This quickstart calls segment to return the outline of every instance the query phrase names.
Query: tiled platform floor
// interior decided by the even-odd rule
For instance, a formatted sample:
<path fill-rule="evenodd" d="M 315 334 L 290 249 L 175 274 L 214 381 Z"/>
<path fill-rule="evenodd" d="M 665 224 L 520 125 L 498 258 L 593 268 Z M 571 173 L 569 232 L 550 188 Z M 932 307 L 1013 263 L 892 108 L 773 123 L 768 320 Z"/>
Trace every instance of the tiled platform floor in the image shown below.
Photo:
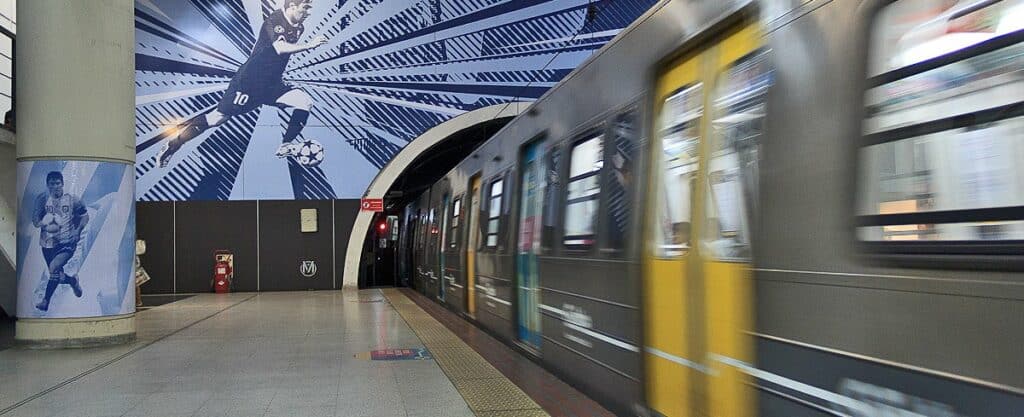
<path fill-rule="evenodd" d="M 535 401 L 548 415 L 560 417 L 614 416 L 609 412 L 591 399 L 570 386 L 527 358 L 455 314 L 411 289 L 399 290 L 455 334 L 490 363 L 494 367 Z"/>
<path fill-rule="evenodd" d="M 51 351 L 33 351 L 14 348 L 0 351 L 0 416 L 20 416 L 359 416 L 457 417 L 475 415 L 435 361 L 371 361 L 355 358 L 355 354 L 383 348 L 420 347 L 424 345 L 377 289 L 358 292 L 306 292 L 216 295 L 207 293 L 138 313 L 139 340 L 131 345 L 98 349 Z"/>
<path fill-rule="evenodd" d="M 0 351 L 0 416 L 75 416 L 79 417 L 152 416 L 346 416 L 384 417 L 477 416 L 486 417 L 605 416 L 609 413 L 544 370 L 460 318 L 410 290 L 371 290 L 355 292 L 336 291 L 215 295 L 205 293 L 137 313 L 138 340 L 130 345 L 82 350 L 36 351 L 13 348 Z M 362 359 L 370 349 L 419 348 L 427 346 L 436 360 L 374 361 Z"/>

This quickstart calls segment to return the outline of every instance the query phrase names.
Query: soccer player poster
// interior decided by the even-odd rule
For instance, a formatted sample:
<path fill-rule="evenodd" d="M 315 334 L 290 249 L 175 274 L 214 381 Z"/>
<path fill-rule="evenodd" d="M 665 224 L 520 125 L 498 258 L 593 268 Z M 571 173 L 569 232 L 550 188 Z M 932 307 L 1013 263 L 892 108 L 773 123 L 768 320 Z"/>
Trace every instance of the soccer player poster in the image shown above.
<path fill-rule="evenodd" d="M 374 177 L 409 143 L 436 126 L 470 111 L 537 99 L 654 4 L 655 0 L 592 2 L 600 11 L 590 14 L 587 0 L 531 2 L 436 0 L 135 0 L 136 197 L 141 201 L 352 199 L 361 197 Z"/>
<path fill-rule="evenodd" d="M 19 228 L 17 234 L 18 316 L 22 318 L 71 318 L 105 316 L 134 312 L 133 269 L 135 236 L 134 229 L 134 173 L 129 164 L 91 161 L 28 161 L 18 163 Z"/>

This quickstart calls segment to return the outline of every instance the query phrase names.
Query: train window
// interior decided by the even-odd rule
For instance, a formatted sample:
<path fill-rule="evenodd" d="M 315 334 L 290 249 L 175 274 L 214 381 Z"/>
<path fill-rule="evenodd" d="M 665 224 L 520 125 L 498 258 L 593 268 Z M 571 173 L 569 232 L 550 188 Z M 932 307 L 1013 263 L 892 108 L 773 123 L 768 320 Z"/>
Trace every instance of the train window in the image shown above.
<path fill-rule="evenodd" d="M 603 165 L 603 135 L 597 135 L 578 143 L 573 146 L 570 155 L 569 167 L 570 171 L 567 187 L 568 192 L 563 243 L 568 246 L 588 246 L 593 244 L 595 235 L 594 228 L 596 221 L 600 188 L 599 174 Z"/>
<path fill-rule="evenodd" d="M 449 247 L 454 248 L 458 245 L 458 234 L 459 220 L 461 212 L 461 198 L 456 198 L 453 203 L 451 215 L 451 223 L 450 221 L 451 229 L 449 235 Z"/>
<path fill-rule="evenodd" d="M 638 148 L 637 113 L 634 109 L 614 117 L 611 128 L 609 166 L 610 176 L 608 185 L 607 236 L 605 240 L 605 247 L 609 249 L 624 249 L 631 215 L 632 203 L 631 192 L 635 184 L 634 173 Z"/>
<path fill-rule="evenodd" d="M 488 212 L 488 218 L 486 234 L 486 247 L 496 247 L 498 243 L 498 238 L 499 226 L 502 202 L 503 188 L 503 179 L 498 179 L 491 184 L 489 195 Z"/>
<path fill-rule="evenodd" d="M 430 207 L 429 212 L 429 227 L 430 231 L 429 234 L 434 235 L 438 234 L 437 224 L 435 220 L 435 209 Z"/>
<path fill-rule="evenodd" d="M 546 183 L 544 189 L 544 206 L 542 216 L 542 247 L 546 249 L 551 249 L 556 246 L 557 214 L 560 207 L 560 203 L 562 184 L 560 176 L 561 168 L 561 159 L 562 147 L 556 144 L 547 150 L 546 177 Z"/>
<path fill-rule="evenodd" d="M 756 201 L 758 181 L 758 139 L 763 131 L 763 118 L 765 114 L 765 95 L 771 83 L 772 73 L 769 68 L 766 51 L 761 50 L 750 54 L 731 65 L 719 78 L 712 102 L 712 118 L 709 139 L 711 148 L 708 161 L 707 226 L 702 235 L 703 248 L 712 257 L 723 260 L 744 260 L 750 258 L 749 214 L 756 213 Z"/>
<path fill-rule="evenodd" d="M 1024 4 L 1024 0 L 937 1 L 900 0 L 880 10 L 872 36 L 867 91 L 865 95 L 864 147 L 860 151 L 858 235 L 862 241 L 877 242 L 888 248 L 942 248 L 942 253 L 957 252 L 962 243 L 1024 240 L 1024 166 L 1016 162 L 1024 159 Z M 986 253 L 977 246 L 970 253 Z"/>
<path fill-rule="evenodd" d="M 657 207 L 659 221 L 655 238 L 658 245 L 656 255 L 666 257 L 682 255 L 689 247 L 691 224 L 691 194 L 695 186 L 698 163 L 700 118 L 703 112 L 702 94 L 702 83 L 685 87 L 664 100 L 659 130 L 662 137 L 661 158 L 661 178 L 657 179 L 660 189 Z"/>

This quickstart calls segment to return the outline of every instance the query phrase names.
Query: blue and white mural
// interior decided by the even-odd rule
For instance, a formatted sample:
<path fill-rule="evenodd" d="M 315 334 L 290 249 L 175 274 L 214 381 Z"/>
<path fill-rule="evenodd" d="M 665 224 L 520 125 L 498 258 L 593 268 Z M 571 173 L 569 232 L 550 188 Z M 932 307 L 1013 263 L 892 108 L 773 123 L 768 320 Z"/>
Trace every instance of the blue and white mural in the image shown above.
<path fill-rule="evenodd" d="M 150 201 L 359 198 L 378 171 L 411 140 L 437 124 L 473 109 L 513 101 L 536 99 L 654 4 L 656 0 L 418 0 L 136 0 L 136 181 L 138 200 Z"/>
<path fill-rule="evenodd" d="M 134 175 L 129 164 L 108 162 L 44 160 L 18 162 L 17 184 L 19 200 L 17 242 L 18 318 L 72 318 L 105 316 L 132 313 L 135 309 L 134 275 L 135 221 Z"/>

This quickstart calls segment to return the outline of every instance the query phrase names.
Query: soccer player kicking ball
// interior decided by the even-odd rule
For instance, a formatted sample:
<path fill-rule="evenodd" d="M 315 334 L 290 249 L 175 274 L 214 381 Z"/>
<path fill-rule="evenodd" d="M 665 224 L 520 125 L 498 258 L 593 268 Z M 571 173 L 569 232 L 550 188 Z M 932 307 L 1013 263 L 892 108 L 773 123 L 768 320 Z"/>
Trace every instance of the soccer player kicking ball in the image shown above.
<path fill-rule="evenodd" d="M 62 174 L 57 171 L 52 171 L 46 177 L 47 191 L 42 193 L 37 197 L 34 208 L 32 221 L 34 226 L 40 228 L 40 243 L 49 274 L 44 297 L 35 307 L 41 311 L 47 311 L 52 297 L 59 284 L 69 284 L 77 298 L 82 296 L 82 289 L 77 278 L 64 274 L 64 267 L 74 253 L 80 239 L 81 231 L 90 220 L 85 207 L 78 198 L 63 191 L 64 182 Z"/>
<path fill-rule="evenodd" d="M 312 0 L 285 0 L 283 9 L 271 13 L 264 22 L 257 41 L 248 59 L 239 69 L 231 81 L 216 109 L 206 114 L 198 115 L 179 126 L 177 138 L 169 139 L 157 157 L 159 167 L 166 167 L 174 154 L 186 142 L 200 135 L 208 129 L 219 125 L 233 116 L 245 113 L 263 105 L 271 105 L 292 109 L 288 125 L 276 154 L 279 158 L 292 155 L 294 147 L 292 143 L 306 124 L 312 104 L 310 96 L 301 89 L 285 84 L 282 78 L 291 54 L 321 46 L 327 42 L 326 37 L 320 36 L 305 44 L 298 43 L 304 29 L 302 22 L 307 18 L 312 7 Z"/>

